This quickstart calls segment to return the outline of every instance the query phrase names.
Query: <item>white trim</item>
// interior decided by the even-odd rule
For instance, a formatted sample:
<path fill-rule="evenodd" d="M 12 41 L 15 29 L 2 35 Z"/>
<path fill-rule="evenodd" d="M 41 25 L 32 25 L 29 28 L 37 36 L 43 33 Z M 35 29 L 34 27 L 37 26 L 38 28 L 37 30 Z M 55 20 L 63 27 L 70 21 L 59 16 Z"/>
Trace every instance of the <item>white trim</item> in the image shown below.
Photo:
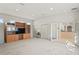
<path fill-rule="evenodd" d="M 51 34 L 50 32 L 51 36 L 51 42 L 52 40 L 52 23 L 51 26 Z"/>

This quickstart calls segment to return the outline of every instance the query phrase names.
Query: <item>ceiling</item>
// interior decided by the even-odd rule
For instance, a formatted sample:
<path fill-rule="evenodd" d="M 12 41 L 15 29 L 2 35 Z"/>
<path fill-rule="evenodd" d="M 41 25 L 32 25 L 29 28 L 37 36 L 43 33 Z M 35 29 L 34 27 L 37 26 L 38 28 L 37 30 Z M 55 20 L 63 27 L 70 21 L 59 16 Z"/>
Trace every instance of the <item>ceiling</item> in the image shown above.
<path fill-rule="evenodd" d="M 24 18 L 28 18 L 36 20 L 39 19 L 46 17 L 53 16 L 53 15 L 57 15 L 65 13 L 67 13 L 71 12 L 71 9 L 74 8 L 78 8 L 79 4 L 77 3 L 0 3 L 0 13 L 5 13 L 11 15 L 20 17 Z"/>

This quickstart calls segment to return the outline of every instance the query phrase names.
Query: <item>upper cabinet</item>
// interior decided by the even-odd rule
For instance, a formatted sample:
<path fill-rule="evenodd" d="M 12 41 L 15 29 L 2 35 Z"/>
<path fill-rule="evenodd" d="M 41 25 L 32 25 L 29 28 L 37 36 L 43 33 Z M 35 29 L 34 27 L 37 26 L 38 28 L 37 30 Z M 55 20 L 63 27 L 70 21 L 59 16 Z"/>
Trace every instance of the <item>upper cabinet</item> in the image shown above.
<path fill-rule="evenodd" d="M 26 24 L 25 27 L 25 29 L 26 33 L 30 33 L 31 31 L 31 25 Z"/>
<path fill-rule="evenodd" d="M 16 22 L 15 24 L 17 28 L 25 28 L 25 23 Z"/>

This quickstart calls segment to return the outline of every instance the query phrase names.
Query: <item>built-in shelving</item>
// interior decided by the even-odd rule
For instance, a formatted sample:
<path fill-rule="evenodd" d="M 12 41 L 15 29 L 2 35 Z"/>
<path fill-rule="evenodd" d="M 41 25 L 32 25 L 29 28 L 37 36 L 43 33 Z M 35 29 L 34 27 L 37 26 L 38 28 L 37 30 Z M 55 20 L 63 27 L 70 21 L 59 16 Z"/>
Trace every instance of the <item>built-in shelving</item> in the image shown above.
<path fill-rule="evenodd" d="M 8 42 L 6 43 L 11 42 L 25 39 L 30 39 L 31 38 L 30 29 L 31 29 L 29 24 L 28 26 L 26 23 L 16 22 L 14 24 L 12 23 L 13 24 L 9 23 L 5 24 L 6 25 L 5 29 L 6 27 L 5 33 L 6 31 L 6 37 L 5 42 Z"/>

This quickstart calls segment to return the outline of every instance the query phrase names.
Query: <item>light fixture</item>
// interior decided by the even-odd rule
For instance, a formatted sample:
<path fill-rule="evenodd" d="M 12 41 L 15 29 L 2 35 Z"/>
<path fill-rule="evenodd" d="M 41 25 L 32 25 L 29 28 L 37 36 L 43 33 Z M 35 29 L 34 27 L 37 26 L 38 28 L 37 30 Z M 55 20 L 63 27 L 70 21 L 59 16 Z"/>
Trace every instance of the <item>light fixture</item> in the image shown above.
<path fill-rule="evenodd" d="M 50 10 L 53 10 L 53 8 L 50 8 Z"/>
<path fill-rule="evenodd" d="M 18 10 L 19 12 L 20 8 L 21 10 L 24 5 L 24 3 L 19 3 L 16 9 L 17 12 Z"/>
<path fill-rule="evenodd" d="M 31 25 L 31 23 L 27 23 L 27 25 Z"/>

